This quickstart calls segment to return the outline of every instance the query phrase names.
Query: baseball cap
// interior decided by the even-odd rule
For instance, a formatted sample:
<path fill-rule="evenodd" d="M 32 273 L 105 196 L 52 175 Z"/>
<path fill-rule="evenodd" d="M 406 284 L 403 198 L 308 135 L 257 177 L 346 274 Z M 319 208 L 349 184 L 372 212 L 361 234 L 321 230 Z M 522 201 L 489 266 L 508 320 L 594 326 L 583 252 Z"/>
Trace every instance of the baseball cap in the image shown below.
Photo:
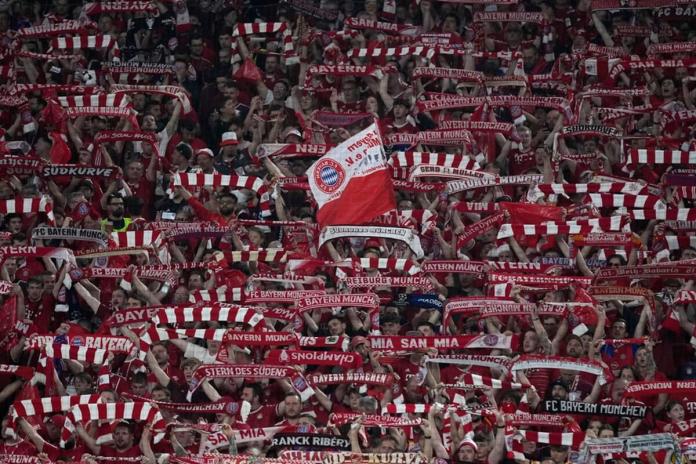
<path fill-rule="evenodd" d="M 231 146 L 236 145 L 239 143 L 237 138 L 237 134 L 233 131 L 230 131 L 223 133 L 221 138 L 220 147 Z"/>

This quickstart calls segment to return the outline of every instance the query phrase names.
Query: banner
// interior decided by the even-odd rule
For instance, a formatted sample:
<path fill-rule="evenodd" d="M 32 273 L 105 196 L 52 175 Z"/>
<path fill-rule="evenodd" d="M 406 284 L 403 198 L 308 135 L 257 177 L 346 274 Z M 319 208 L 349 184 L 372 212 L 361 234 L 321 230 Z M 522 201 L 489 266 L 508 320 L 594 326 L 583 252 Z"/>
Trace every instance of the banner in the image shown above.
<path fill-rule="evenodd" d="M 545 400 L 545 411 L 552 413 L 580 414 L 596 416 L 616 416 L 621 417 L 644 418 L 647 412 L 647 406 L 641 405 L 617 404 L 588 403 L 562 400 Z"/>
<path fill-rule="evenodd" d="M 271 449 L 277 448 L 310 449 L 345 450 L 350 450 L 350 441 L 346 438 L 340 436 L 325 434 L 303 433 L 276 433 L 271 442 Z"/>

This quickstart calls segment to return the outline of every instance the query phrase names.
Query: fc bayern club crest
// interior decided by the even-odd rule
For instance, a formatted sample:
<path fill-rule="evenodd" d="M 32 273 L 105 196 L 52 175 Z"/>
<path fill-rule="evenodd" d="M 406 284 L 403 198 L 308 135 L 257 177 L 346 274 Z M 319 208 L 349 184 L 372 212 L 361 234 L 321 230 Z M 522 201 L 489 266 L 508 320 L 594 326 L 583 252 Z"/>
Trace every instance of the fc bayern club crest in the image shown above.
<path fill-rule="evenodd" d="M 314 171 L 314 179 L 317 186 L 324 193 L 330 194 L 338 190 L 338 188 L 342 185 L 346 175 L 344 169 L 339 163 L 332 159 L 323 159 L 318 161 L 318 163 Z"/>

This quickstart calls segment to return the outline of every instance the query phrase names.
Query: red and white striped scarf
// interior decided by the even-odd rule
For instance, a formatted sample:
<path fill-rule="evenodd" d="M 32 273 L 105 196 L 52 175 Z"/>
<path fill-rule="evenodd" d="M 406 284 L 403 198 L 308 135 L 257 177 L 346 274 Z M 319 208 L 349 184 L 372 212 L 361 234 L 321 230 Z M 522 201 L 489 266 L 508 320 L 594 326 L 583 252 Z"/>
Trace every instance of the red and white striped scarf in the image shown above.
<path fill-rule="evenodd" d="M 112 232 L 111 237 L 117 247 L 122 247 L 127 248 L 140 247 L 157 246 L 161 245 L 163 235 L 160 231 L 148 230 L 136 231 Z"/>
<path fill-rule="evenodd" d="M 696 165 L 696 151 L 663 150 L 655 149 L 627 149 L 627 158 L 625 163 L 628 168 L 633 167 L 638 164 L 673 164 Z"/>
<path fill-rule="evenodd" d="M 161 308 L 152 320 L 153 324 L 181 324 L 189 322 L 214 321 L 242 323 L 254 327 L 263 320 L 263 316 L 255 312 L 254 308 L 243 307 L 232 305 L 227 305 L 218 303 L 209 306 L 197 307 L 182 306 Z"/>
<path fill-rule="evenodd" d="M 352 259 L 345 261 L 358 269 L 367 270 L 377 270 L 397 272 L 404 272 L 410 275 L 413 275 L 421 272 L 421 270 L 417 263 L 409 259 L 399 258 L 352 258 Z"/>
<path fill-rule="evenodd" d="M 50 46 L 52 49 L 65 50 L 107 48 L 112 54 L 112 58 L 114 61 L 118 61 L 120 56 L 120 52 L 117 41 L 115 38 L 110 35 L 104 35 L 99 34 L 95 35 L 82 35 L 63 37 L 56 37 L 51 40 Z"/>
<path fill-rule="evenodd" d="M 89 348 L 82 346 L 78 346 L 62 344 L 53 345 L 49 344 L 44 347 L 45 356 L 49 358 L 60 359 L 66 359 L 98 365 L 102 365 L 106 360 L 108 353 L 106 349 Z"/>
<path fill-rule="evenodd" d="M 475 170 L 481 169 L 477 162 L 466 155 L 456 154 L 450 154 L 442 152 L 395 151 L 392 155 L 389 162 L 395 170 L 399 168 L 408 168 L 419 165 L 433 165 L 451 167 L 460 169 Z"/>
<path fill-rule="evenodd" d="M 666 206 L 660 197 L 652 195 L 635 195 L 613 194 L 594 194 L 590 193 L 588 196 L 593 205 L 599 208 L 619 208 L 624 207 L 634 209 L 644 209 L 648 210 L 655 209 L 666 209 Z"/>
<path fill-rule="evenodd" d="M 432 58 L 436 52 L 435 48 L 420 46 L 414 46 L 412 47 L 391 47 L 385 48 L 381 47 L 353 48 L 347 52 L 347 57 L 352 58 L 360 57 L 377 58 L 397 56 L 419 56 L 428 58 Z"/>
<path fill-rule="evenodd" d="M 270 198 L 268 189 L 261 178 L 249 176 L 244 176 L 213 174 L 192 173 L 174 173 L 171 179 L 172 186 L 181 186 L 185 188 L 196 187 L 233 187 L 253 190 L 259 197 L 260 207 L 262 216 L 269 216 L 272 214 L 270 208 Z"/>
<path fill-rule="evenodd" d="M 98 93 L 100 94 L 78 95 L 60 96 L 56 98 L 62 107 L 125 107 L 129 105 L 129 102 L 124 94 L 110 94 Z"/>
<path fill-rule="evenodd" d="M 601 182 L 603 183 L 569 184 L 539 184 L 534 186 L 532 190 L 537 190 L 545 195 L 556 194 L 562 194 L 567 195 L 585 193 L 604 193 L 636 195 L 647 192 L 647 187 L 643 184 L 632 182 L 621 183 L 619 182 Z"/>
<path fill-rule="evenodd" d="M 282 263 L 287 262 L 288 251 L 281 249 L 265 249 L 267 250 L 244 251 L 238 251 L 224 252 L 225 259 L 230 263 L 245 262 L 259 262 Z"/>
<path fill-rule="evenodd" d="M 556 356 L 528 355 L 523 355 L 513 363 L 511 370 L 514 376 L 516 371 L 532 369 L 558 369 L 578 371 L 599 376 L 599 381 L 602 385 L 612 380 L 613 376 L 610 370 L 604 367 L 598 362 L 590 360 L 580 360 L 576 358 Z"/>
<path fill-rule="evenodd" d="M 233 32 L 233 36 L 243 36 L 257 34 L 272 34 L 285 31 L 287 26 L 284 22 L 257 22 L 253 23 L 238 23 Z"/>
<path fill-rule="evenodd" d="M 115 403 L 75 405 L 66 416 L 66 420 L 61 434 L 60 444 L 63 448 L 67 442 L 75 431 L 74 424 L 77 423 L 86 424 L 91 421 L 96 420 L 107 420 L 112 421 L 120 419 L 146 422 L 152 429 L 154 433 L 154 442 L 157 443 L 163 439 L 165 435 L 166 423 L 159 410 L 148 402 L 130 402 L 126 403 Z"/>
<path fill-rule="evenodd" d="M 696 220 L 696 208 L 668 208 L 666 209 L 651 209 L 653 210 L 646 209 L 638 210 L 640 209 L 628 210 L 626 214 L 632 219 L 637 220 L 651 220 L 682 221 L 692 221 Z"/>
<path fill-rule="evenodd" d="M 566 234 L 587 234 L 596 231 L 620 231 L 626 223 L 625 217 L 619 216 L 612 216 L 579 221 L 555 222 L 551 222 L 539 224 L 503 224 L 500 228 L 497 238 L 502 239 L 514 236 L 537 236 Z"/>
<path fill-rule="evenodd" d="M 189 293 L 189 301 L 192 303 L 210 302 L 229 303 L 233 302 L 237 303 L 245 301 L 243 289 L 239 287 L 228 287 L 224 285 L 213 290 L 195 290 Z"/>
<path fill-rule="evenodd" d="M 522 440 L 558 446 L 567 446 L 573 449 L 578 449 L 584 440 L 585 435 L 584 432 L 546 432 L 523 430 L 516 430 L 514 434 L 506 434 L 506 444 L 508 447 L 508 457 L 515 460 L 526 461 L 528 460 L 524 454 L 524 448 L 522 444 Z"/>
<path fill-rule="evenodd" d="M 12 409 L 10 415 L 10 420 L 7 426 L 8 432 L 16 435 L 16 420 L 18 417 L 25 418 L 36 416 L 41 417 L 50 414 L 69 411 L 74 405 L 97 403 L 101 397 L 96 394 L 90 395 L 51 396 L 32 400 L 29 399 L 17 401 L 12 404 Z"/>
<path fill-rule="evenodd" d="M 20 199 L 0 200 L 0 213 L 5 214 L 19 214 L 24 215 L 36 213 L 45 213 L 52 224 L 55 220 L 52 209 L 53 204 L 50 197 L 43 197 L 41 198 L 30 198 Z"/>

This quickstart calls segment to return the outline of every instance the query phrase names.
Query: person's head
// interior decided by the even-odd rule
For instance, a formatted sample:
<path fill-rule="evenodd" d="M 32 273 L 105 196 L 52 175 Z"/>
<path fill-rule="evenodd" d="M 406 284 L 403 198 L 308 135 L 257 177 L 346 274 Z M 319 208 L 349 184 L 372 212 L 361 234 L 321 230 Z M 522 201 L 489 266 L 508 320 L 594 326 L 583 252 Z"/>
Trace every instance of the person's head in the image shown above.
<path fill-rule="evenodd" d="M 525 71 L 530 72 L 539 60 L 539 56 L 537 47 L 531 44 L 522 49 L 522 53 L 523 57 Z"/>
<path fill-rule="evenodd" d="M 523 36 L 522 28 L 520 24 L 513 22 L 514 23 L 509 23 L 505 31 L 505 39 L 511 46 L 515 47 L 521 43 Z"/>
<path fill-rule="evenodd" d="M 299 395 L 294 392 L 290 392 L 285 397 L 285 414 L 286 418 L 291 419 L 295 419 L 299 417 L 302 411 L 303 404 L 301 399 Z"/>
<path fill-rule="evenodd" d="M 43 292 L 43 281 L 38 277 L 30 277 L 27 283 L 27 297 L 30 301 L 35 302 L 39 301 L 41 299 Z"/>
<path fill-rule="evenodd" d="M 566 353 L 569 357 L 580 358 L 583 354 L 583 345 L 580 337 L 572 334 L 568 336 L 568 340 L 566 346 Z"/>
<path fill-rule="evenodd" d="M 115 403 L 117 399 L 117 394 L 115 390 L 111 389 L 102 389 L 99 393 L 99 400 L 103 403 Z"/>
<path fill-rule="evenodd" d="M 599 431 L 598 437 L 601 438 L 611 438 L 615 437 L 615 431 L 613 427 L 609 424 L 603 424 Z"/>
<path fill-rule="evenodd" d="M 665 409 L 667 417 L 673 422 L 679 422 L 684 420 L 685 416 L 685 410 L 682 404 L 678 401 L 674 400 L 671 400 L 666 403 Z"/>
<path fill-rule="evenodd" d="M 532 131 L 526 126 L 518 126 L 517 131 L 520 137 L 522 144 L 525 148 L 527 148 L 531 146 L 532 138 Z"/>
<path fill-rule="evenodd" d="M 661 94 L 663 98 L 669 98 L 674 97 L 677 89 L 674 79 L 670 77 L 666 77 L 661 80 L 660 87 Z"/>
<path fill-rule="evenodd" d="M 93 380 L 90 374 L 85 372 L 81 372 L 76 375 L 74 379 L 74 386 L 78 395 L 91 394 L 93 391 Z"/>
<path fill-rule="evenodd" d="M 555 464 L 563 464 L 567 462 L 568 454 L 568 447 L 566 446 L 553 445 L 550 449 L 550 457 Z"/>
<path fill-rule="evenodd" d="M 328 321 L 327 325 L 330 335 L 335 336 L 341 336 L 345 334 L 346 324 L 341 318 L 337 317 L 333 317 Z"/>
<path fill-rule="evenodd" d="M 273 99 L 279 102 L 285 101 L 289 94 L 289 86 L 287 82 L 282 80 L 274 82 L 273 89 Z"/>
<path fill-rule="evenodd" d="M 626 260 L 620 255 L 612 255 L 607 261 L 607 265 L 610 267 L 620 267 L 625 265 L 626 264 Z"/>
<path fill-rule="evenodd" d="M 276 73 L 279 69 L 280 62 L 278 56 L 273 54 L 267 54 L 264 67 L 266 74 L 272 74 Z"/>
<path fill-rule="evenodd" d="M 359 411 L 365 414 L 374 414 L 378 413 L 378 409 L 379 405 L 378 401 L 373 397 L 369 396 L 359 398 L 358 407 Z"/>
<path fill-rule="evenodd" d="M 196 57 L 201 57 L 203 53 L 204 49 L 204 39 L 200 36 L 195 36 L 191 38 L 189 47 L 191 56 Z"/>
<path fill-rule="evenodd" d="M 162 343 L 154 343 L 151 349 L 153 355 L 160 366 L 166 365 L 169 361 L 169 356 L 167 347 Z"/>
<path fill-rule="evenodd" d="M 189 276 L 188 281 L 188 286 L 189 290 L 200 290 L 204 289 L 205 277 L 201 270 L 193 270 Z"/>
<path fill-rule="evenodd" d="M 626 321 L 623 319 L 618 319 L 611 325 L 611 334 L 612 338 L 617 339 L 621 339 L 626 338 L 628 334 L 627 325 Z"/>
<path fill-rule="evenodd" d="M 253 383 L 251 384 L 245 384 L 242 390 L 241 399 L 250 403 L 254 409 L 257 408 L 260 403 L 263 393 L 261 385 L 257 383 Z"/>
<path fill-rule="evenodd" d="M 469 439 L 461 440 L 458 450 L 457 448 L 457 461 L 464 463 L 471 463 L 475 462 L 476 458 L 477 446 L 473 440 Z"/>
<path fill-rule="evenodd" d="M 696 259 L 696 248 L 690 247 L 688 247 L 683 249 L 680 256 L 680 260 L 691 260 Z"/>
<path fill-rule="evenodd" d="M 108 196 L 107 201 L 107 212 L 109 217 L 112 218 L 119 219 L 123 217 L 125 212 L 125 203 L 123 198 L 120 193 L 113 193 Z"/>
<path fill-rule="evenodd" d="M 632 366 L 625 366 L 621 368 L 620 372 L 619 377 L 627 382 L 633 382 L 637 380 L 637 377 L 635 372 Z"/>
<path fill-rule="evenodd" d="M 432 336 L 436 335 L 435 330 L 435 326 L 431 323 L 427 321 L 423 321 L 417 324 L 416 330 L 422 334 L 424 336 Z"/>
<path fill-rule="evenodd" d="M 551 387 L 551 398 L 554 400 L 566 400 L 568 397 L 568 388 L 566 384 L 560 380 L 556 380 Z"/>
<path fill-rule="evenodd" d="M 378 439 L 375 443 L 373 449 L 375 453 L 387 453 L 391 454 L 399 451 L 398 443 L 393 437 L 389 436 L 385 436 Z"/>
<path fill-rule="evenodd" d="M 238 200 L 236 196 L 230 193 L 226 193 L 219 196 L 217 201 L 218 205 L 218 209 L 221 215 L 225 217 L 228 217 L 234 214 L 238 205 Z"/>
<path fill-rule="evenodd" d="M 234 87 L 229 87 L 225 94 L 229 96 L 224 102 L 221 108 L 221 112 L 222 116 L 228 119 L 236 118 L 238 114 L 237 106 L 237 102 L 238 90 Z"/>
<path fill-rule="evenodd" d="M 443 20 L 442 27 L 442 31 L 445 33 L 457 33 L 459 30 L 459 16 L 453 13 L 450 13 L 445 16 Z"/>
<path fill-rule="evenodd" d="M 147 387 L 148 383 L 147 378 L 147 374 L 144 372 L 137 372 L 132 376 L 130 384 L 131 388 L 131 392 L 136 395 L 143 396 L 148 393 Z"/>
<path fill-rule="evenodd" d="M 21 215 L 15 213 L 11 213 L 6 215 L 4 220 L 5 224 L 6 231 L 11 232 L 9 233 L 15 234 L 20 233 L 22 229 L 23 219 Z"/>
<path fill-rule="evenodd" d="M 357 103 L 359 99 L 360 94 L 360 90 L 358 85 L 356 81 L 352 79 L 345 79 L 342 84 L 342 89 L 344 97 L 345 102 L 349 104 Z"/>
<path fill-rule="evenodd" d="M 619 403 L 621 400 L 626 387 L 630 383 L 625 380 L 621 378 L 616 378 L 612 384 L 611 391 L 611 398 L 615 403 Z"/>
<path fill-rule="evenodd" d="M 127 450 L 133 446 L 134 438 L 132 427 L 129 423 L 123 422 L 118 424 L 115 428 L 113 432 L 113 439 L 114 445 L 117 450 Z"/>
<path fill-rule="evenodd" d="M 151 395 L 153 400 L 158 401 L 171 401 L 171 393 L 168 388 L 158 385 L 153 388 Z"/>
<path fill-rule="evenodd" d="M 523 340 L 523 344 L 522 348 L 524 353 L 533 353 L 537 351 L 539 344 L 539 338 L 534 330 L 529 330 L 525 332 Z"/>
<path fill-rule="evenodd" d="M 198 367 L 202 364 L 195 358 L 187 358 L 182 361 L 180 367 L 186 381 L 189 382 L 192 380 L 193 374 Z"/>
<path fill-rule="evenodd" d="M 393 108 L 394 117 L 398 120 L 405 118 L 408 114 L 409 106 L 408 102 L 404 99 L 400 98 L 400 99 L 395 100 Z"/>
<path fill-rule="evenodd" d="M 394 308 L 397 312 L 397 314 L 387 312 L 385 315 L 380 317 L 380 323 L 381 333 L 384 335 L 398 335 L 401 328 L 401 321 L 398 315 L 398 309 Z"/>
<path fill-rule="evenodd" d="M 586 426 L 586 431 L 593 431 L 596 436 L 598 435 L 601 428 L 603 424 L 601 420 L 597 419 L 591 419 L 588 423 L 587 428 Z"/>
<path fill-rule="evenodd" d="M 213 169 L 214 159 L 214 155 L 210 149 L 202 149 L 197 151 L 196 156 L 196 163 L 201 170 L 205 172 L 209 172 Z"/>

